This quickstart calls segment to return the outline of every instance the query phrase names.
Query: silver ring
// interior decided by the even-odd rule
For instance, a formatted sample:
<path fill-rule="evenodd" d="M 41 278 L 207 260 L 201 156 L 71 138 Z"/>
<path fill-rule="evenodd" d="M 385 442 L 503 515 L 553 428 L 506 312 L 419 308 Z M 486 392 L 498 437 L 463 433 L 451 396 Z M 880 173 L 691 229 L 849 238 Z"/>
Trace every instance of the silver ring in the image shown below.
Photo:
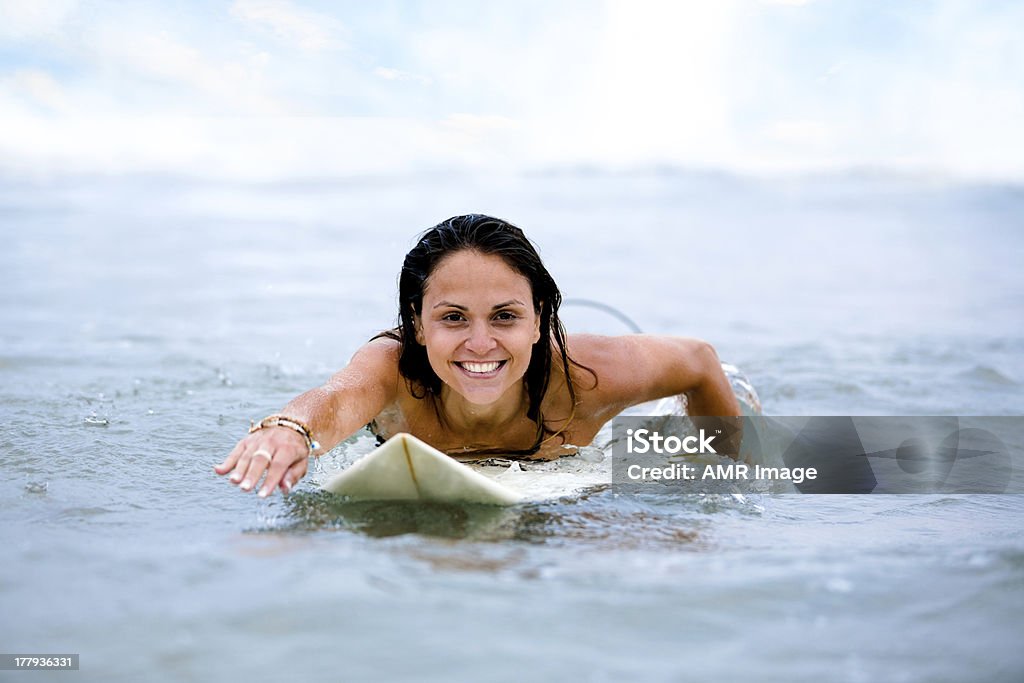
<path fill-rule="evenodd" d="M 264 449 L 259 449 L 253 453 L 251 457 L 254 458 L 258 456 L 262 456 L 266 457 L 269 465 L 272 461 L 272 457 L 271 453 Z"/>

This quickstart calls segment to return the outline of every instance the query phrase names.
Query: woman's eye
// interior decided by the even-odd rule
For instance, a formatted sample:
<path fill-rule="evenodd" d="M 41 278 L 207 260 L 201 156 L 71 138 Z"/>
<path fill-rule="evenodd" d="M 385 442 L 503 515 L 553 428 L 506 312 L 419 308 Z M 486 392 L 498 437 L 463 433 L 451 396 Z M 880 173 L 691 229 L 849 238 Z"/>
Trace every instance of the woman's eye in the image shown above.
<path fill-rule="evenodd" d="M 498 313 L 495 317 L 496 320 L 503 322 L 510 322 L 515 320 L 519 317 L 514 314 L 508 311 L 503 311 Z"/>
<path fill-rule="evenodd" d="M 463 316 L 459 313 L 455 312 L 445 314 L 446 315 L 442 316 L 442 320 L 448 322 L 459 322 L 463 320 Z"/>

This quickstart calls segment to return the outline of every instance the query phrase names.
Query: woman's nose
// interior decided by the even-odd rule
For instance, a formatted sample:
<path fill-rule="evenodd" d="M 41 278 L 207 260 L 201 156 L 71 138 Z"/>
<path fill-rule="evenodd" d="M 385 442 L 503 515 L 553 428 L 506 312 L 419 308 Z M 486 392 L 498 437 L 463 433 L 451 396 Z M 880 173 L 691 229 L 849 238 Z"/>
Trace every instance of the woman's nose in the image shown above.
<path fill-rule="evenodd" d="M 490 351 L 496 346 L 496 342 L 486 322 L 481 321 L 473 324 L 470 329 L 470 335 L 466 342 L 466 348 L 475 354 L 484 355 Z"/>

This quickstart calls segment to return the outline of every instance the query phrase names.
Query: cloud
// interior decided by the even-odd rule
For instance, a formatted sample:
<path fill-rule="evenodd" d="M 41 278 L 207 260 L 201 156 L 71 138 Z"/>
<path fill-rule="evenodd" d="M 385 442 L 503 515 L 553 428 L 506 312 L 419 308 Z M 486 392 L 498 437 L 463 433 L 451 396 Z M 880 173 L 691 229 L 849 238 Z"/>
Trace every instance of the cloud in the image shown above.
<path fill-rule="evenodd" d="M 505 116 L 462 113 L 455 113 L 446 117 L 432 127 L 438 139 L 443 139 L 447 147 L 461 156 L 460 163 L 471 165 L 477 164 L 482 159 L 495 159 L 510 160 L 514 166 L 522 163 L 521 155 L 524 142 L 530 135 L 524 130 L 522 122 Z"/>
<path fill-rule="evenodd" d="M 831 127 L 824 122 L 811 120 L 788 120 L 776 122 L 769 126 L 765 132 L 768 138 L 774 141 L 788 145 L 798 146 L 804 149 L 823 148 L 834 142 L 835 138 Z"/>
<path fill-rule="evenodd" d="M 0 30 L 22 38 L 6 41 L 0 73 L 0 168 L 163 170 L 245 178 L 332 175 L 499 162 L 504 169 L 590 164 L 616 168 L 668 164 L 764 172 L 859 165 L 913 167 L 973 176 L 1023 179 L 1024 161 L 1014 150 L 1024 148 L 1024 93 L 1017 84 L 1024 62 L 1024 42 L 1018 40 L 1024 5 L 982 5 L 954 0 L 909 4 L 883 11 L 856 4 L 810 3 L 794 13 L 740 0 L 660 3 L 631 1 L 545 3 L 525 0 L 512 8 L 483 5 L 472 14 L 456 1 L 432 4 L 430 13 L 400 13 L 391 5 L 352 3 L 325 16 L 285 2 L 240 0 L 229 9 L 194 4 L 173 12 L 162 4 L 96 4 L 87 14 L 68 4 L 60 11 L 21 9 L 51 3 L 0 2 L 0 9 L 14 19 Z M 344 51 L 338 36 L 351 40 Z"/>
<path fill-rule="evenodd" d="M 24 69 L 15 71 L 10 75 L 0 79 L 0 92 L 7 93 L 9 97 L 29 102 L 47 112 L 65 112 L 69 110 L 69 103 L 64 88 L 47 72 L 40 69 Z"/>
<path fill-rule="evenodd" d="M 231 15 L 240 20 L 268 30 L 280 41 L 307 51 L 319 51 L 335 49 L 343 46 L 338 37 L 342 30 L 342 25 L 332 17 L 296 7 L 285 0 L 237 0 L 231 7 Z"/>
<path fill-rule="evenodd" d="M 249 55 L 247 59 L 210 54 L 208 49 L 182 39 L 168 31 L 135 30 L 123 31 L 105 26 L 92 31 L 85 39 L 90 54 L 107 74 L 108 81 L 98 81 L 99 89 L 91 93 L 92 97 L 101 92 L 109 97 L 100 110 L 106 108 L 115 116 L 133 113 L 146 115 L 176 113 L 184 115 L 230 114 L 247 112 L 253 115 L 279 115 L 287 112 L 288 106 L 270 92 L 262 76 L 270 57 L 263 53 Z M 122 100 L 125 94 L 118 90 L 128 87 L 138 95 L 130 106 Z"/>
<path fill-rule="evenodd" d="M 385 80 L 394 81 L 413 81 L 425 85 L 429 85 L 434 82 L 432 78 L 415 74 L 393 68 L 381 67 L 374 68 L 374 74 Z"/>
<path fill-rule="evenodd" d="M 412 172 L 417 169 L 481 164 L 481 149 L 489 149 L 490 142 L 449 129 L 438 123 L 427 123 L 411 118 L 324 117 L 184 116 L 122 116 L 42 118 L 25 109 L 16 112 L 8 108 L 0 132 L 0 154 L 4 170 L 31 175 L 96 172 L 111 173 L 155 172 L 186 175 L 212 179 L 255 181 L 331 177 L 372 173 Z"/>
<path fill-rule="evenodd" d="M 445 118 L 441 124 L 456 130 L 470 132 L 480 132 L 498 130 L 511 130 L 520 128 L 520 122 L 504 116 L 492 115 L 481 115 L 462 113 L 455 113 Z"/>
<path fill-rule="evenodd" d="M 78 5 L 77 0 L 47 0 L 37 1 L 15 0 L 0 0 L 0 38 L 20 40 L 51 36 L 62 31 L 67 21 Z"/>
<path fill-rule="evenodd" d="M 717 160 L 733 161 L 735 140 L 730 127 L 734 98 L 728 77 L 730 52 L 735 45 L 735 20 L 742 9 L 734 2 L 722 0 L 711 3 L 610 2 L 596 38 L 596 50 L 590 73 L 582 73 L 585 88 L 573 105 L 562 132 L 543 144 L 549 150 L 602 163 L 632 164 L 643 163 L 671 163 L 680 159 L 690 163 L 713 163 Z"/>

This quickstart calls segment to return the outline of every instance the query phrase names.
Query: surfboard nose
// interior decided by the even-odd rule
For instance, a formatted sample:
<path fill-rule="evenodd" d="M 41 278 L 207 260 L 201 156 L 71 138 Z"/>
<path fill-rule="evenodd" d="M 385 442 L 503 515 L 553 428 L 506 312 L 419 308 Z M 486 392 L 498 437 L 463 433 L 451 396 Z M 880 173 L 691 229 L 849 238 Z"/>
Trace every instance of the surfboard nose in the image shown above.
<path fill-rule="evenodd" d="M 499 505 L 510 505 L 521 501 L 521 495 L 449 457 L 411 434 L 403 432 L 395 435 L 379 447 L 327 482 L 323 488 L 328 491 L 346 496 L 353 500 L 412 500 Z"/>

